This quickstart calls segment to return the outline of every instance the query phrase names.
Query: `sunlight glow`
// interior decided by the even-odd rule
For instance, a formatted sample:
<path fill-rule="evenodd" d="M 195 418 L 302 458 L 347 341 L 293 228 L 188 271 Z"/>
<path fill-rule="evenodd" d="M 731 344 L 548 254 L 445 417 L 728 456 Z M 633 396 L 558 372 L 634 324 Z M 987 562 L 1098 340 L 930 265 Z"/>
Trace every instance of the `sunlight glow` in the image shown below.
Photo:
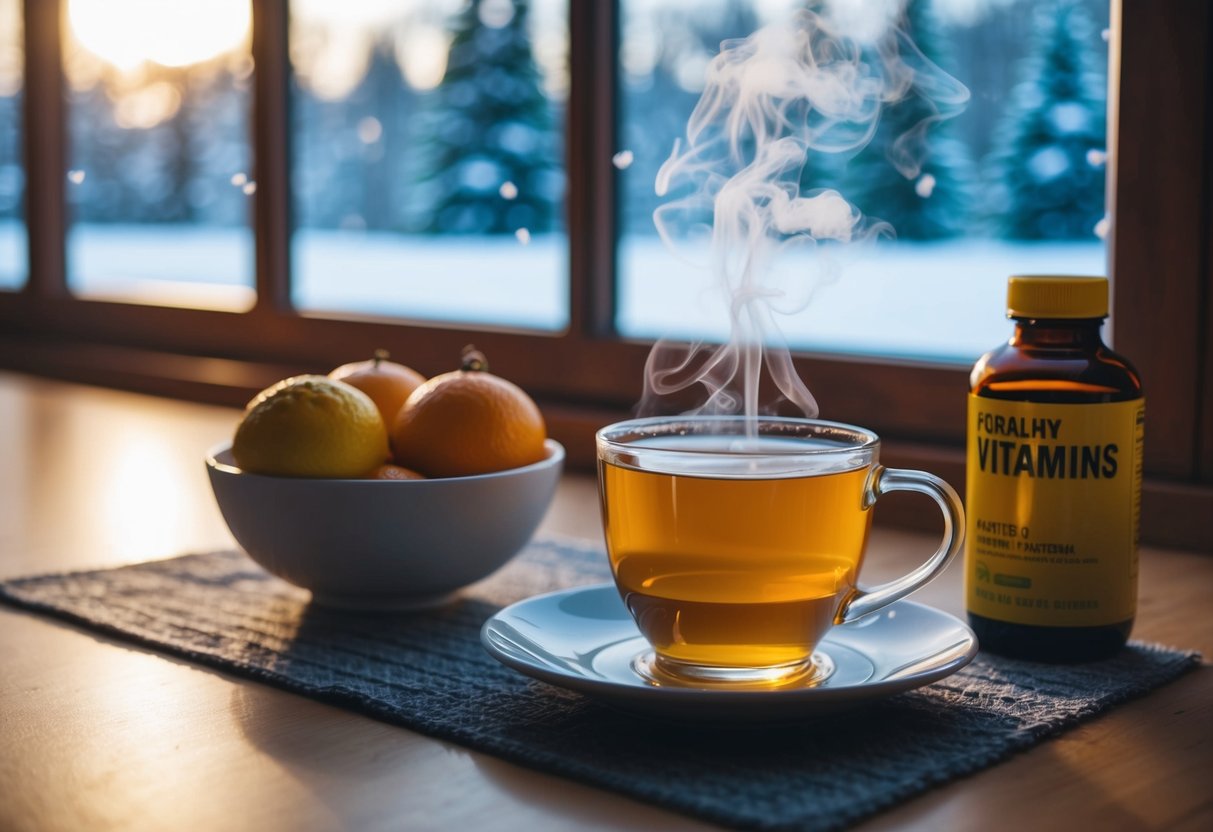
<path fill-rule="evenodd" d="M 370 64 L 370 53 L 375 47 L 390 46 L 405 82 L 415 91 L 425 92 L 437 87 L 445 76 L 455 18 L 469 6 L 465 0 L 290 0 L 290 57 L 298 79 L 314 96 L 333 102 L 347 97 L 362 81 Z M 533 54 L 540 68 L 545 94 L 563 100 L 568 90 L 567 51 L 567 0 L 530 0 L 529 29 Z M 517 11 L 509 0 L 485 0 L 478 8 L 483 24 L 493 27 L 509 25 Z"/>
<path fill-rule="evenodd" d="M 23 17 L 20 3 L 15 0 L 0 0 L 0 47 L 0 97 L 12 97 L 22 88 L 24 59 L 23 44 Z"/>
<path fill-rule="evenodd" d="M 157 125 L 176 114 L 181 104 L 181 96 L 176 87 L 168 82 L 160 81 L 148 85 L 140 89 L 117 96 L 114 100 L 114 121 L 121 127 L 129 129 L 147 129 Z"/>
<path fill-rule="evenodd" d="M 181 67 L 207 61 L 241 45 L 249 35 L 251 24 L 251 8 L 249 0 L 69 0 L 67 11 L 72 33 L 84 48 L 120 69 L 131 70 L 148 61 L 169 67 Z"/>
<path fill-rule="evenodd" d="M 369 31 L 347 26 L 328 27 L 302 27 L 292 31 L 291 57 L 299 80 L 318 98 L 329 101 L 341 101 L 352 92 L 365 75 L 369 63 L 373 40 Z"/>
<path fill-rule="evenodd" d="M 407 29 L 397 41 L 396 56 L 406 81 L 413 88 L 420 91 L 430 90 L 438 86 L 446 72 L 450 46 L 450 38 L 445 29 L 434 25 L 419 24 Z"/>
<path fill-rule="evenodd" d="M 170 452 L 164 437 L 121 431 L 107 438 L 122 450 L 114 455 L 109 481 L 112 485 L 99 497 L 96 506 L 101 521 L 98 525 L 108 537 L 107 544 L 113 548 L 136 553 L 144 557 L 153 557 L 165 551 L 178 531 L 185 513 L 185 489 L 182 485 L 192 472 L 181 469 L 179 456 Z"/>

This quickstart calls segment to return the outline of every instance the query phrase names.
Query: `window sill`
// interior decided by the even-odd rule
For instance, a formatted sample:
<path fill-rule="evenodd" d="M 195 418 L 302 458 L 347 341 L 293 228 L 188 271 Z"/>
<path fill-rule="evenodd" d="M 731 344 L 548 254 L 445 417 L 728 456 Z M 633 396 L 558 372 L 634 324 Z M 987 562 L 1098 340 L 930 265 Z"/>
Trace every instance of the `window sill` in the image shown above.
<path fill-rule="evenodd" d="M 64 380 L 210 404 L 241 407 L 260 390 L 285 376 L 305 372 L 317 372 L 317 368 L 178 354 L 120 346 L 77 343 L 0 335 L 0 368 Z M 1148 477 L 1143 486 L 1141 540 L 1149 544 L 1213 552 L 1213 487 Z M 628 409 L 586 405 L 582 403 L 539 398 L 552 437 L 566 446 L 568 470 L 586 473 L 595 471 L 594 432 L 605 424 L 632 416 Z M 884 438 L 882 461 L 887 466 L 930 470 L 964 492 L 965 464 L 963 448 L 954 444 L 911 441 L 896 436 Z M 923 501 L 907 494 L 892 494 L 881 501 L 880 524 L 922 530 L 938 530 L 937 512 L 923 510 Z"/>

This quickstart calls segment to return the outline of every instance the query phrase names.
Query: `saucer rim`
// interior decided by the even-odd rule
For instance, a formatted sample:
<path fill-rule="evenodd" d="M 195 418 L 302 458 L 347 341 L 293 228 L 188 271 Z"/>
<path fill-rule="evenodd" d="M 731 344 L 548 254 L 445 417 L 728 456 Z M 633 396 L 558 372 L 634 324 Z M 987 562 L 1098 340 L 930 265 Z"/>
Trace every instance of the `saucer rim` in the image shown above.
<path fill-rule="evenodd" d="M 530 677 L 563 689 L 575 691 L 602 702 L 632 711 L 664 714 L 669 708 L 693 705 L 710 709 L 703 716 L 729 715 L 768 720 L 787 718 L 789 709 L 804 706 L 806 713 L 792 715 L 808 718 L 845 709 L 927 685 L 951 675 L 971 662 L 979 650 L 978 640 L 970 627 L 951 613 L 923 603 L 901 599 L 874 613 L 908 607 L 917 608 L 954 626 L 957 632 L 967 636 L 968 647 L 963 653 L 941 664 L 911 675 L 835 687 L 814 687 L 752 690 L 699 687 L 663 687 L 624 684 L 602 677 L 585 677 L 562 673 L 550 665 L 525 662 L 499 649 L 491 637 L 494 626 L 515 608 L 555 597 L 599 591 L 618 592 L 612 582 L 601 582 L 540 593 L 511 603 L 490 616 L 481 627 L 480 640 L 485 650 L 504 665 Z M 643 636 L 637 631 L 634 637 L 644 645 Z M 855 650 L 851 645 L 838 645 L 844 649 Z M 733 709 L 749 709 L 737 713 Z"/>

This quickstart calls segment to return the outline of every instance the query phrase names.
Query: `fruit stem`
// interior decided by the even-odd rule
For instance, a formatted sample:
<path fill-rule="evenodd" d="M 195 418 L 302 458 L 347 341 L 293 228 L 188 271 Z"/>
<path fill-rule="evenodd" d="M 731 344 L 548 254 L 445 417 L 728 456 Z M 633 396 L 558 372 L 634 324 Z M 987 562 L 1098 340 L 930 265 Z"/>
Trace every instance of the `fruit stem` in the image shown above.
<path fill-rule="evenodd" d="M 472 345 L 469 344 L 463 348 L 461 358 L 461 370 L 468 371 L 487 372 L 489 367 L 486 356 Z"/>
<path fill-rule="evenodd" d="M 390 359 L 390 353 L 385 349 L 379 348 L 373 351 L 373 368 L 378 369 L 381 362 Z"/>

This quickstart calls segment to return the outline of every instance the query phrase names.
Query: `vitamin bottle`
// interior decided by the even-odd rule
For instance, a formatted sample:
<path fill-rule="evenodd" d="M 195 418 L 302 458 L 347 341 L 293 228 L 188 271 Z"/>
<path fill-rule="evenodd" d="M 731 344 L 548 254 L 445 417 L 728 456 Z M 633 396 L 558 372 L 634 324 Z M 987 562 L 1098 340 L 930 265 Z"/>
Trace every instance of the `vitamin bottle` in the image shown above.
<path fill-rule="evenodd" d="M 966 603 L 969 621 L 984 649 L 1010 656 L 1047 661 L 1081 661 L 1110 656 L 1127 641 L 1136 610 L 1144 403 L 1141 383 L 1133 366 L 1102 343 L 1101 327 L 1108 313 L 1108 280 L 1102 277 L 1016 276 L 1008 279 L 1008 315 L 1015 323 L 1010 341 L 984 355 L 973 368 L 968 406 L 967 480 Z"/>

